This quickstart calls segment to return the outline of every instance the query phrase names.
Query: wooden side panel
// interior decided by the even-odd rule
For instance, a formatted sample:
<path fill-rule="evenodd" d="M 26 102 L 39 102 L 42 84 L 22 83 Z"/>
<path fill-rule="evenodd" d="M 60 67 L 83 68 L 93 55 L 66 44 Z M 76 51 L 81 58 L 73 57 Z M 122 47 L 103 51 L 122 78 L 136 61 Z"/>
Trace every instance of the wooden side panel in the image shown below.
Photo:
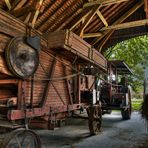
<path fill-rule="evenodd" d="M 99 64 L 101 68 L 106 69 L 107 67 L 107 61 L 103 56 L 102 54 L 101 56 L 101 53 L 94 49 L 92 51 L 92 60 L 94 60 L 94 62 L 98 64 L 98 66 Z"/>
<path fill-rule="evenodd" d="M 78 36 L 75 34 L 71 32 L 69 34 L 69 39 L 68 46 L 69 46 L 80 54 L 81 54 L 86 57 L 89 58 L 90 58 L 90 55 L 91 45 L 86 42 Z"/>
<path fill-rule="evenodd" d="M 70 52 L 74 54 L 77 53 L 82 59 L 83 57 L 83 56 L 89 59 L 90 57 L 90 55 L 91 45 L 86 42 L 81 38 L 75 34 L 67 30 L 63 30 L 61 31 L 49 33 L 47 39 L 48 37 L 48 47 L 54 49 L 65 48 Z"/>
<path fill-rule="evenodd" d="M 53 32 L 49 33 L 47 39 L 48 37 L 48 47 L 52 49 L 56 48 L 60 48 L 64 46 L 64 43 L 65 45 L 68 39 L 66 36 L 68 32 L 65 30 L 63 30 L 59 32 Z"/>
<path fill-rule="evenodd" d="M 54 79 L 54 81 L 51 80 L 50 83 L 49 93 L 48 93 L 46 105 L 65 105 L 70 103 L 67 89 L 67 85 L 65 79 L 61 79 L 64 77 L 71 74 L 71 69 L 68 67 L 66 67 L 66 74 L 64 74 L 64 69 L 63 64 L 62 62 L 57 60 L 56 62 L 55 69 L 53 75 L 51 79 Z M 48 82 L 49 77 L 47 76 L 51 69 L 52 62 L 54 57 L 52 57 L 46 53 L 42 51 L 40 53 L 40 63 L 38 69 L 35 74 L 34 76 L 33 93 L 33 106 L 38 105 L 40 104 L 42 99 L 44 99 L 43 96 L 44 91 L 48 88 L 45 87 Z M 30 104 L 31 96 L 31 82 L 26 82 L 26 91 L 25 89 L 26 95 L 25 93 L 26 101 L 29 105 Z M 67 62 L 69 61 L 64 61 L 63 59 L 63 62 Z M 59 79 L 60 77 L 60 81 Z"/>

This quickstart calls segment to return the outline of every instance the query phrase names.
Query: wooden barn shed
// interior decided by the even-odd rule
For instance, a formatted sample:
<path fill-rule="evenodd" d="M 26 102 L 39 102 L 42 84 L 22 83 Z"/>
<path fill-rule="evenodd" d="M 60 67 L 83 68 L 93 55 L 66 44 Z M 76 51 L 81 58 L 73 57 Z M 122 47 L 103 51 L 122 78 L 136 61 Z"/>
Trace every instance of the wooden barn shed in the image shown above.
<path fill-rule="evenodd" d="M 0 126 L 13 129 L 23 127 L 34 126 L 49 129 L 59 126 L 61 122 L 75 110 L 80 110 L 87 109 L 89 121 L 89 127 L 91 134 L 99 131 L 101 124 L 101 110 L 98 101 L 97 95 L 92 95 L 92 92 L 96 94 L 97 88 L 96 84 L 98 77 L 102 77 L 107 70 L 107 61 L 103 55 L 103 53 L 108 47 L 112 46 L 121 41 L 137 36 L 147 34 L 148 14 L 148 0 L 1 0 L 0 3 Z M 3 142 L 4 147 L 12 145 L 11 138 L 17 134 L 22 136 L 20 131 L 14 131 L 9 138 Z M 35 147 L 40 147 L 38 137 L 31 131 L 23 131 L 22 132 L 26 134 L 32 134 L 36 143 Z M 95 131 L 93 122 L 95 122 L 97 117 L 97 131 Z"/>

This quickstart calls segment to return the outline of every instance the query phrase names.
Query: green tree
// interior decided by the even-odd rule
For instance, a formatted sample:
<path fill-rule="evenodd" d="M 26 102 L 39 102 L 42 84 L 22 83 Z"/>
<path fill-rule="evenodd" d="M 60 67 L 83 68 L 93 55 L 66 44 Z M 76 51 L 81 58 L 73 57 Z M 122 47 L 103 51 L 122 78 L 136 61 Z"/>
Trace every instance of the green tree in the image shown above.
<path fill-rule="evenodd" d="M 140 95 L 140 94 L 143 90 L 144 71 L 144 70 L 147 65 L 148 67 L 148 36 L 144 35 L 146 36 L 142 36 L 130 39 L 119 43 L 113 47 L 109 48 L 105 53 L 105 56 L 110 60 L 112 59 L 123 60 L 126 62 L 133 72 L 133 75 L 129 77 L 129 81 L 131 86 L 138 96 Z"/>

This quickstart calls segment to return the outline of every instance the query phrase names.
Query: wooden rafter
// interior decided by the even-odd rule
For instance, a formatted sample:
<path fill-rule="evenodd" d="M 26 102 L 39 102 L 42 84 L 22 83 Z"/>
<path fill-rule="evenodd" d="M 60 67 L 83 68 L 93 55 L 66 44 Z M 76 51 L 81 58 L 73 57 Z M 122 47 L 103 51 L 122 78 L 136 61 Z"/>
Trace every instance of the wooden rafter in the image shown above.
<path fill-rule="evenodd" d="M 83 7 L 88 7 L 100 4 L 100 5 L 105 6 L 119 3 L 128 1 L 130 0 L 95 0 L 97 1 L 92 1 L 85 4 L 84 5 Z"/>
<path fill-rule="evenodd" d="M 144 0 L 145 8 L 146 18 L 148 18 L 148 0 Z"/>
<path fill-rule="evenodd" d="M 14 0 L 13 4 L 12 2 L 12 7 L 11 11 L 12 11 L 22 8 L 20 7 L 24 7 L 22 6 L 28 1 L 26 0 Z"/>
<path fill-rule="evenodd" d="M 98 9 L 96 13 L 97 14 L 103 23 L 107 28 L 108 24 L 106 20 L 102 14 Z"/>
<path fill-rule="evenodd" d="M 103 47 L 109 39 L 114 32 L 114 30 L 111 30 L 103 39 L 100 43 L 98 47 L 97 47 L 99 51 L 100 52 L 101 52 Z"/>
<path fill-rule="evenodd" d="M 30 22 L 32 27 L 34 27 L 35 23 L 40 12 L 40 9 L 42 5 L 44 0 L 39 0 L 37 3 L 36 1 L 35 10 L 31 15 L 29 22 Z"/>
<path fill-rule="evenodd" d="M 114 29 L 115 30 L 123 29 L 135 27 L 146 25 L 148 23 L 148 19 L 143 19 L 145 20 L 141 20 L 129 22 L 120 24 L 116 24 L 111 26 L 105 27 L 103 27 L 100 31 L 110 30 Z"/>
<path fill-rule="evenodd" d="M 11 10 L 11 6 L 12 7 L 9 0 L 5 0 L 6 6 L 7 6 L 9 10 Z"/>
<path fill-rule="evenodd" d="M 83 34 L 82 38 L 87 38 L 98 37 L 102 36 L 102 33 L 100 32 L 96 33 L 93 33 Z"/>
<path fill-rule="evenodd" d="M 80 14 L 79 18 L 76 18 L 78 19 L 74 21 L 76 22 L 73 22 L 72 26 L 68 29 L 71 30 L 73 30 L 77 25 L 83 21 L 83 19 L 84 19 L 90 14 L 91 10 L 88 11 Z"/>
<path fill-rule="evenodd" d="M 83 34 L 83 33 L 85 29 L 92 19 L 100 7 L 100 5 L 96 5 L 96 6 L 92 8 L 91 13 L 88 15 L 87 20 L 86 18 L 84 22 L 77 32 L 82 38 Z"/>
<path fill-rule="evenodd" d="M 34 10 L 34 6 L 33 8 L 31 5 L 27 5 L 29 6 L 21 7 L 12 11 L 11 10 L 11 14 L 12 14 L 17 17 L 19 17 L 28 13 Z"/>
<path fill-rule="evenodd" d="M 82 12 L 82 9 L 78 9 L 73 15 L 70 16 L 72 17 L 70 17 L 59 26 L 56 30 L 57 31 L 63 29 L 72 19 L 73 21 L 73 18 Z M 72 27 L 71 26 L 71 28 L 72 28 Z"/>
<path fill-rule="evenodd" d="M 144 4 L 144 2 L 142 1 L 140 1 L 136 4 L 129 10 L 125 13 L 124 12 L 124 16 L 123 14 L 119 19 L 115 21 L 112 25 L 120 24 L 121 23 L 130 16 Z M 94 45 L 100 41 L 100 40 L 110 32 L 110 30 L 106 30 L 101 33 L 103 34 L 101 37 L 94 39 L 94 41 L 90 44 Z"/>

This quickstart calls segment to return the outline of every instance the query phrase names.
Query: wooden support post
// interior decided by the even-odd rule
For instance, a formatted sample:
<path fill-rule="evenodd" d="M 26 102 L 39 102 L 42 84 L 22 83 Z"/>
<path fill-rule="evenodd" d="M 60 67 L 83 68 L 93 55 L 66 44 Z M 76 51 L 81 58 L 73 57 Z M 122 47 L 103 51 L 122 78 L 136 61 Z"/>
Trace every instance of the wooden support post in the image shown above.
<path fill-rule="evenodd" d="M 80 89 L 80 83 L 81 83 L 80 79 L 80 75 L 78 75 L 77 78 L 77 103 L 79 104 L 81 101 L 81 95 L 80 92 L 81 94 Z M 78 71 L 80 71 L 80 65 L 78 65 Z"/>
<path fill-rule="evenodd" d="M 17 109 L 22 109 L 23 101 L 23 86 L 22 88 L 23 83 L 21 79 L 18 83 L 18 92 L 17 105 Z"/>
<path fill-rule="evenodd" d="M 85 18 L 85 21 L 79 29 L 77 33 L 78 34 L 82 37 L 85 29 L 92 19 L 100 7 L 100 5 L 96 5 L 96 7 L 95 5 L 93 9 L 92 7 L 92 10 L 90 14 L 88 16 L 86 20 Z"/>
<path fill-rule="evenodd" d="M 71 96 L 71 91 L 68 80 L 66 78 L 65 80 L 66 87 L 67 89 L 68 95 L 70 102 L 71 106 L 73 104 L 72 95 Z M 67 66 L 63 65 L 63 72 L 66 77 L 66 67 Z"/>
<path fill-rule="evenodd" d="M 31 91 L 30 104 L 33 109 L 33 102 L 34 90 L 34 75 L 32 76 L 31 85 Z"/>

